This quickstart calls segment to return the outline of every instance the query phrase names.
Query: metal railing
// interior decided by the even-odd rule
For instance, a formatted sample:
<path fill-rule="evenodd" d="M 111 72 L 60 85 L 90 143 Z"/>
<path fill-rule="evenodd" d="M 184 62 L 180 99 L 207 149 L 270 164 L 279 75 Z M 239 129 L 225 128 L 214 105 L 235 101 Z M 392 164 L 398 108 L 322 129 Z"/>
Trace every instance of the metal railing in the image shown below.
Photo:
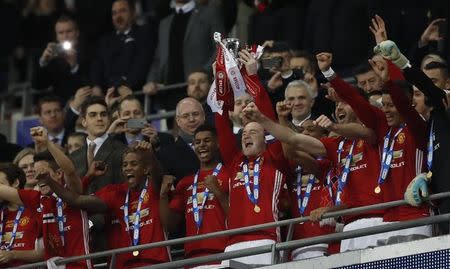
<path fill-rule="evenodd" d="M 446 214 L 402 222 L 388 224 L 356 230 L 292 241 L 287 237 L 287 241 L 270 245 L 236 251 L 217 254 L 189 259 L 154 265 L 145 268 L 173 268 L 204 263 L 214 261 L 223 260 L 271 252 L 273 259 L 273 263 L 276 263 L 276 252 L 280 250 L 285 250 L 322 243 L 332 242 L 338 240 L 351 238 L 383 232 L 396 230 L 450 221 L 450 214 Z M 118 254 L 140 250 L 161 247 L 165 247 L 189 242 L 217 237 L 228 236 L 283 226 L 289 226 L 288 234 L 292 236 L 292 232 L 295 225 L 299 223 L 309 221 L 309 217 L 301 217 L 291 219 L 228 230 L 176 239 L 111 250 L 99 252 L 81 256 L 66 258 L 56 261 L 56 265 L 60 265 L 83 260 L 104 257 L 111 257 L 110 268 L 114 268 L 115 259 Z M 389 208 L 404 205 L 409 205 L 403 200 L 399 200 L 389 202 L 325 213 L 322 218 L 332 218 L 363 213 L 369 211 Z M 423 201 L 430 201 L 445 198 L 450 198 L 450 191 L 431 195 Z M 41 262 L 17 267 L 21 269 L 44 267 L 46 262 Z"/>

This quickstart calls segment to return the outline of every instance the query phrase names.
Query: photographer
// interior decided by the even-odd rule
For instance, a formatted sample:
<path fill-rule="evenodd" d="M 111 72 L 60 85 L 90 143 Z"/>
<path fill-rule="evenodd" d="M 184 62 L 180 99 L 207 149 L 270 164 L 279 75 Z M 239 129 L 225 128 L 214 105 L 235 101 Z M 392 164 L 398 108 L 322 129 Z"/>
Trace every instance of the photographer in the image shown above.
<path fill-rule="evenodd" d="M 53 87 L 53 93 L 66 101 L 80 88 L 88 83 L 87 66 L 88 66 L 87 59 L 83 55 L 78 41 L 79 35 L 78 27 L 74 19 L 66 15 L 62 15 L 57 20 L 55 26 L 56 42 L 50 42 L 42 54 L 39 60 L 39 67 L 34 75 L 32 83 L 33 88 L 40 89 L 46 89 L 49 87 Z"/>

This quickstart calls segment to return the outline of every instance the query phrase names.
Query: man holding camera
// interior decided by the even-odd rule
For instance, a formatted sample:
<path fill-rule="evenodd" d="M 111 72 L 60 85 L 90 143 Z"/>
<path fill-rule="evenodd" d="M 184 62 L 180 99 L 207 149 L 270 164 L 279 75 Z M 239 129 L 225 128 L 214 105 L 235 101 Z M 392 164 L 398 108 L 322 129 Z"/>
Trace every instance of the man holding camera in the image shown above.
<path fill-rule="evenodd" d="M 46 89 L 52 86 L 54 94 L 66 101 L 75 93 L 77 89 L 87 84 L 87 59 L 80 50 L 78 39 L 79 35 L 78 27 L 74 19 L 66 15 L 62 15 L 56 22 L 55 26 L 56 42 L 49 42 L 39 60 L 39 67 L 34 75 L 32 84 L 34 88 L 41 89 Z"/>

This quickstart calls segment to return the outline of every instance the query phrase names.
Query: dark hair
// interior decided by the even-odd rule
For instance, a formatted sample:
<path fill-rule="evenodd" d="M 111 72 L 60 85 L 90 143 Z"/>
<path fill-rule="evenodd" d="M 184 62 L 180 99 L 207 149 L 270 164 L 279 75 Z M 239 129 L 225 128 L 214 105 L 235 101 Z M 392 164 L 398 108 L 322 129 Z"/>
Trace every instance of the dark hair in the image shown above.
<path fill-rule="evenodd" d="M 94 96 L 85 100 L 82 104 L 80 110 L 80 114 L 82 117 L 86 117 L 86 114 L 87 110 L 90 106 L 98 104 L 104 106 L 106 109 L 109 114 L 109 112 L 108 107 L 104 99 L 100 97 L 96 96 Z"/>
<path fill-rule="evenodd" d="M 308 66 L 311 72 L 313 72 L 317 71 L 318 67 L 317 66 L 317 62 L 313 55 L 307 51 L 303 50 L 295 50 L 291 51 L 292 57 L 299 58 L 303 58 L 307 59 L 309 63 Z M 309 70 L 304 70 L 307 71 Z"/>
<path fill-rule="evenodd" d="M 19 182 L 19 189 L 23 189 L 24 186 L 26 182 L 26 176 L 23 170 L 18 167 L 17 165 L 10 163 L 4 163 L 0 164 L 0 172 L 3 172 L 6 176 L 6 178 L 11 186 L 15 182 L 16 178 Z"/>
<path fill-rule="evenodd" d="M 285 52 L 291 52 L 289 44 L 287 42 L 277 41 L 275 41 L 272 47 L 267 47 L 266 46 L 265 51 L 269 53 L 273 53 L 278 52 L 276 53 Z"/>
<path fill-rule="evenodd" d="M 48 95 L 43 97 L 38 100 L 37 111 L 38 114 L 41 115 L 42 109 L 42 105 L 45 103 L 50 103 L 55 102 L 59 104 L 62 110 L 64 107 L 64 103 L 63 99 L 57 96 L 53 95 Z"/>
<path fill-rule="evenodd" d="M 206 75 L 208 79 L 208 82 L 211 82 L 211 73 L 205 69 L 201 68 L 197 68 L 199 69 L 195 69 L 190 72 L 188 76 L 188 78 L 191 74 L 196 73 L 202 73 Z"/>
<path fill-rule="evenodd" d="M 68 137 L 69 138 L 76 137 L 80 137 L 80 138 L 84 139 L 88 136 L 84 133 L 80 132 L 73 132 L 69 134 Z"/>
<path fill-rule="evenodd" d="M 144 113 L 144 110 L 142 104 L 138 98 L 132 95 L 129 95 L 127 96 L 121 100 L 120 101 L 118 104 L 118 106 L 117 108 L 120 115 L 121 111 L 121 107 L 122 105 L 125 101 L 135 101 L 139 103 L 139 106 L 142 112 Z"/>
<path fill-rule="evenodd" d="M 442 71 L 445 78 L 448 78 L 449 74 L 448 67 L 445 63 L 441 62 L 433 61 L 429 63 L 424 67 L 425 70 L 440 69 Z"/>
<path fill-rule="evenodd" d="M 215 136 L 217 137 L 217 132 L 216 128 L 208 124 L 203 124 L 198 127 L 197 128 L 194 132 L 194 137 L 195 137 L 197 133 L 202 132 L 210 132 Z"/>
<path fill-rule="evenodd" d="M 393 82 L 401 91 L 402 89 L 403 94 L 405 94 L 410 102 L 412 102 L 413 90 L 413 88 L 411 84 L 404 80 L 394 80 Z M 390 90 L 385 87 L 387 86 L 383 86 L 382 93 L 385 94 L 390 94 Z"/>
<path fill-rule="evenodd" d="M 135 1 L 133 0 L 115 0 L 111 3 L 114 4 L 116 2 L 122 1 L 127 2 L 128 5 L 130 9 L 130 11 L 135 12 Z"/>
<path fill-rule="evenodd" d="M 365 100 L 369 100 L 369 96 L 367 92 L 362 89 L 358 87 L 355 87 L 360 96 L 362 96 Z"/>
<path fill-rule="evenodd" d="M 358 75 L 366 73 L 373 70 L 371 66 L 370 66 L 368 62 L 364 62 L 357 66 L 353 69 L 353 75 L 355 78 L 355 80 L 357 80 L 356 77 Z"/>
<path fill-rule="evenodd" d="M 39 152 L 34 155 L 34 162 L 43 161 L 47 162 L 49 165 L 49 167 L 55 171 L 59 169 L 60 168 L 53 156 L 47 151 L 42 151 L 44 152 Z"/>
<path fill-rule="evenodd" d="M 61 14 L 56 21 L 55 24 L 58 23 L 72 22 L 78 30 L 78 25 L 76 21 L 73 17 L 68 14 Z"/>

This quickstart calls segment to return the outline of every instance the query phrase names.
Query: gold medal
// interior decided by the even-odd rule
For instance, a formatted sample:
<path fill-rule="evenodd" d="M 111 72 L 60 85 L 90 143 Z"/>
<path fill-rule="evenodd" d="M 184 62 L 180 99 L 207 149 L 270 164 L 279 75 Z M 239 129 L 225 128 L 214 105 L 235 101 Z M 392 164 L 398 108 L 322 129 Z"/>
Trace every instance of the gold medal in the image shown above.
<path fill-rule="evenodd" d="M 426 176 L 427 179 L 431 179 L 432 175 L 432 173 L 433 172 L 429 171 Z"/>
<path fill-rule="evenodd" d="M 381 190 L 380 186 L 377 186 L 374 191 L 377 195 L 378 194 L 382 191 Z"/>
<path fill-rule="evenodd" d="M 139 255 L 139 251 L 135 250 L 137 251 L 133 251 L 133 253 L 132 253 L 134 257 L 137 257 Z"/>
<path fill-rule="evenodd" d="M 259 206 L 257 205 L 254 206 L 254 211 L 255 213 L 259 213 L 261 210 Z"/>

